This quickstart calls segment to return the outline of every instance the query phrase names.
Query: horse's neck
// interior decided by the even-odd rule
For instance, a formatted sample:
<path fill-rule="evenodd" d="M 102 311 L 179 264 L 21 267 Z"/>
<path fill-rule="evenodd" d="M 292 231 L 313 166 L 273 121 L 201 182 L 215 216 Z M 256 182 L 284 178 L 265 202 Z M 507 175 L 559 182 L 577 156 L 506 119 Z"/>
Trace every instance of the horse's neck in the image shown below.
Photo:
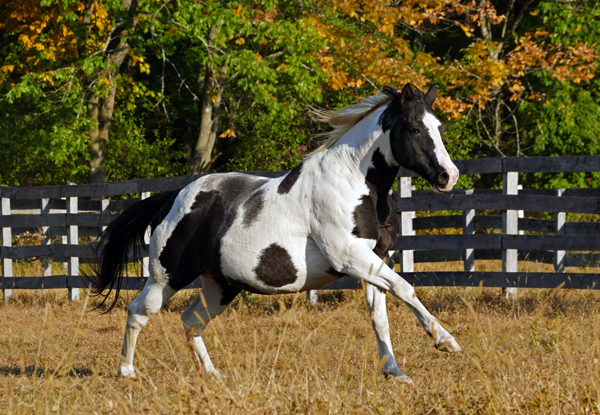
<path fill-rule="evenodd" d="M 383 109 L 375 111 L 357 124 L 345 134 L 340 139 L 329 151 L 325 157 L 330 157 L 338 162 L 342 162 L 348 168 L 356 172 L 357 176 L 363 176 L 364 180 L 375 186 L 379 195 L 389 192 L 398 171 L 399 167 L 392 155 L 390 146 L 389 131 L 384 133 L 379 120 Z"/>

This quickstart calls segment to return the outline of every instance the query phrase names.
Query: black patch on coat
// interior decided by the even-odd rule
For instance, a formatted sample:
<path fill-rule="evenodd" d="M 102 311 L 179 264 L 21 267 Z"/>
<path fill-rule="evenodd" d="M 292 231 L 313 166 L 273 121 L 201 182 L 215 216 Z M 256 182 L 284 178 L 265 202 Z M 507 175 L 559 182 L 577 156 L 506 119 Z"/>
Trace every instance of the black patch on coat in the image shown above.
<path fill-rule="evenodd" d="M 151 230 L 151 235 L 158 225 L 165 219 L 172 207 L 174 203 L 176 198 L 182 189 L 178 189 L 178 190 L 170 192 L 165 192 L 163 199 L 164 204 L 153 219 L 150 224 Z"/>
<path fill-rule="evenodd" d="M 263 208 L 264 204 L 264 189 L 258 189 L 248 198 L 244 204 L 244 209 L 243 226 L 247 227 L 257 220 Z"/>
<path fill-rule="evenodd" d="M 353 235 L 359 238 L 377 240 L 378 236 L 379 236 L 378 225 L 376 210 L 376 203 L 377 201 L 370 185 L 369 188 L 370 191 L 368 195 L 363 195 L 361 198 L 361 204 L 357 205 L 353 213 L 353 217 L 355 225 L 352 231 Z"/>
<path fill-rule="evenodd" d="M 290 255 L 284 247 L 274 243 L 261 251 L 258 264 L 253 271 L 254 271 L 258 279 L 267 285 L 273 287 L 281 287 L 295 282 L 297 278 L 297 270 L 293 263 Z"/>
<path fill-rule="evenodd" d="M 298 179 L 302 170 L 303 166 L 303 162 L 302 162 L 287 174 L 279 185 L 277 190 L 278 194 L 288 194 L 291 189 Z"/>
<path fill-rule="evenodd" d="M 175 290 L 179 290 L 189 284 L 205 271 L 213 274 L 213 279 L 220 285 L 222 294 L 221 304 L 227 304 L 240 292 L 240 288 L 230 284 L 222 273 L 220 251 L 223 237 L 234 222 L 241 203 L 265 183 L 268 179 L 258 179 L 253 176 L 240 175 L 236 174 L 222 179 L 218 185 L 218 190 L 202 191 L 198 193 L 190 212 L 182 218 L 169 238 L 159 257 L 160 263 L 165 269 L 169 278 L 168 285 Z"/>
<path fill-rule="evenodd" d="M 398 227 L 398 217 L 394 203 L 389 193 L 399 168 L 388 164 L 379 148 L 373 153 L 372 160 L 373 167 L 369 168 L 365 180 L 370 193 L 362 196 L 360 204 L 356 206 L 353 215 L 355 226 L 352 232 L 357 238 L 371 239 L 376 241 L 376 245 L 373 251 L 380 257 L 384 257 L 395 241 Z"/>

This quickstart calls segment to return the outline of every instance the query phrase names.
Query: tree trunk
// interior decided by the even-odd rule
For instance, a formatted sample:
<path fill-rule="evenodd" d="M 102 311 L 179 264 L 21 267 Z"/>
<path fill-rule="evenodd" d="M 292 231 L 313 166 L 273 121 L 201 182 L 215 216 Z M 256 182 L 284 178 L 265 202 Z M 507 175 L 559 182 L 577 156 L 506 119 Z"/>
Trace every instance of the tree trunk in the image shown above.
<path fill-rule="evenodd" d="M 109 138 L 110 125 L 114 111 L 114 107 L 116 92 L 116 84 L 109 88 L 108 96 L 102 102 L 100 106 L 96 105 L 95 109 L 97 122 L 95 131 L 90 136 L 91 140 L 90 147 L 90 152 L 91 153 L 89 183 L 102 183 L 106 182 L 105 171 L 105 153 Z M 98 102 L 98 97 L 93 98 Z"/>
<path fill-rule="evenodd" d="M 88 114 L 92 120 L 93 126 L 90 132 L 90 164 L 89 183 L 102 183 L 106 182 L 105 155 L 109 139 L 110 125 L 113 117 L 117 86 L 116 83 L 116 74 L 109 70 L 99 75 L 110 78 L 111 85 L 109 88 L 107 97 L 102 100 L 95 94 L 91 93 L 88 102 Z M 126 30 L 122 30 L 118 33 L 112 33 L 115 38 L 109 45 L 106 52 L 108 62 L 118 69 L 125 59 L 129 50 L 128 39 L 130 33 Z M 126 11 L 134 27 L 137 20 L 135 16 L 138 0 L 122 0 L 122 5 Z"/>
<path fill-rule="evenodd" d="M 192 160 L 188 174 L 198 174 L 207 172 L 212 162 L 212 152 L 216 139 L 216 134 L 218 129 L 219 115 L 222 98 L 222 90 L 215 90 L 216 84 L 208 66 L 207 67 L 200 100 L 200 129 L 197 142 L 193 153 Z M 224 67 L 222 72 L 227 72 Z"/>
<path fill-rule="evenodd" d="M 208 153 L 210 157 L 213 147 L 209 148 L 210 135 L 212 127 L 213 113 L 213 89 L 215 88 L 213 75 L 208 65 L 206 65 L 206 72 L 201 93 L 199 109 L 200 115 L 200 128 L 197 141 L 193 153 L 191 163 L 188 174 L 200 174 L 206 163 L 205 154 Z"/>
<path fill-rule="evenodd" d="M 212 162 L 212 152 L 216 138 L 216 134 L 218 127 L 218 120 L 222 96 L 222 90 L 217 83 L 216 76 L 209 61 L 205 68 L 205 74 L 201 92 L 199 109 L 200 115 L 200 128 L 197 141 L 193 151 L 192 158 L 188 174 L 198 174 L 208 171 Z M 208 38 L 208 45 L 210 46 L 219 31 L 218 26 L 213 26 L 209 29 Z M 228 68 L 226 65 L 221 68 L 220 78 L 224 77 L 227 73 Z"/>

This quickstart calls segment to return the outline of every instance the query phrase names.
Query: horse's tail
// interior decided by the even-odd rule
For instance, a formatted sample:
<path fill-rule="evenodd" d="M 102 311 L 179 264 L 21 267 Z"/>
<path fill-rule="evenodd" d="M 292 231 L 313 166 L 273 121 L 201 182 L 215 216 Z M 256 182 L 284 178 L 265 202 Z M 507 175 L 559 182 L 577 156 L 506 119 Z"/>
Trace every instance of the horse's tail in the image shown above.
<path fill-rule="evenodd" d="M 157 194 L 136 203 L 125 210 L 113 221 L 106 228 L 99 237 L 96 252 L 96 261 L 92 264 L 91 271 L 82 276 L 84 283 L 91 288 L 91 294 L 103 297 L 102 301 L 95 309 L 102 307 L 106 302 L 112 290 L 115 290 L 115 296 L 104 312 L 110 311 L 116 304 L 119 297 L 122 282 L 126 269 L 130 251 L 133 251 L 134 258 L 139 258 L 140 249 L 143 245 L 146 231 L 149 226 L 153 229 L 162 222 L 170 210 L 180 190 L 176 190 Z M 109 290 L 104 293 L 105 289 Z"/>

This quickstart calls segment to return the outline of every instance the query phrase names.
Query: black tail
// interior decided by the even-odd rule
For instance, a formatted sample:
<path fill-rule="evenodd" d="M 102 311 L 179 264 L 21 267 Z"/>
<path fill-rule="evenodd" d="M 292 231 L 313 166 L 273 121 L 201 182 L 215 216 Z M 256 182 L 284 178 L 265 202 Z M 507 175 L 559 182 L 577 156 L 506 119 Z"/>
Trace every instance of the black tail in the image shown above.
<path fill-rule="evenodd" d="M 115 306 L 119 296 L 122 282 L 128 261 L 129 252 L 133 251 L 134 257 L 139 258 L 140 249 L 144 243 L 144 235 L 149 225 L 153 231 L 164 219 L 170 210 L 180 190 L 176 190 L 157 194 L 136 203 L 122 212 L 114 221 L 109 224 L 99 237 L 97 248 L 97 259 L 92 267 L 92 272 L 81 277 L 85 284 L 91 287 L 92 294 L 103 297 L 102 301 L 95 309 L 102 307 L 106 302 L 112 290 L 116 290 L 115 297 L 104 312 L 108 312 Z M 105 289 L 109 290 L 104 293 Z"/>

